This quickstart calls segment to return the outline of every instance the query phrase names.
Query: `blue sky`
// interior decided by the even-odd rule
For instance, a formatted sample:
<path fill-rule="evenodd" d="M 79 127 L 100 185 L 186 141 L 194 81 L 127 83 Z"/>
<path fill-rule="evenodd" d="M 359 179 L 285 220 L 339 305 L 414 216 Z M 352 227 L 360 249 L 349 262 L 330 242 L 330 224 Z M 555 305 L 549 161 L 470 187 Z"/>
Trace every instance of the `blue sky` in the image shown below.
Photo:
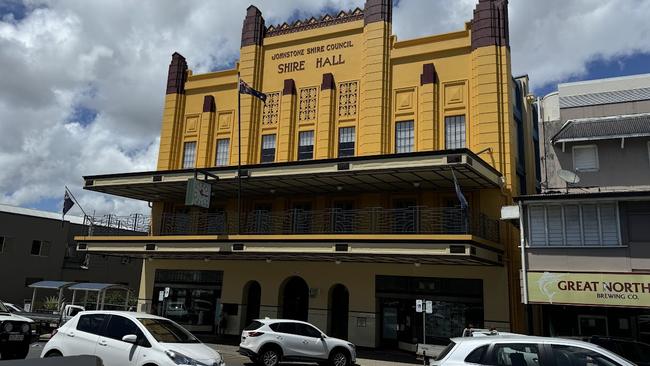
<path fill-rule="evenodd" d="M 60 212 L 64 186 L 68 186 L 88 212 L 131 214 L 150 211 L 145 203 L 82 190 L 84 175 L 151 170 L 155 168 L 167 70 L 171 54 L 176 51 L 184 55 L 195 74 L 232 66 L 238 55 L 242 20 L 247 6 L 252 2 L 261 9 L 268 25 L 363 7 L 364 0 L 235 0 L 229 1 L 177 0 L 94 0 L 91 8 L 86 0 L 30 0 L 29 8 L 19 0 L 0 0 L 0 64 L 5 72 L 0 80 L 0 167 L 0 202 L 27 207 Z M 539 97 L 557 89 L 557 83 L 645 73 L 650 73 L 650 21 L 650 1 L 614 0 L 511 0 L 509 9 L 513 75 L 528 74 L 534 91 Z M 459 30 L 472 16 L 472 11 L 478 0 L 393 0 L 393 33 L 401 40 Z M 70 213 L 80 214 L 76 208 Z"/>

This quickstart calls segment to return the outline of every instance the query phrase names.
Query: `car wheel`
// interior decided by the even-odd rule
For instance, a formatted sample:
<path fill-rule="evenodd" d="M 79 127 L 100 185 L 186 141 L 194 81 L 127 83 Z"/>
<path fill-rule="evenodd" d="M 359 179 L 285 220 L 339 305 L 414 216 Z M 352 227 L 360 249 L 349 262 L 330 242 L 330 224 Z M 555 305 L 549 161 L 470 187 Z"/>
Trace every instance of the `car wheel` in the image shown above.
<path fill-rule="evenodd" d="M 260 355 L 259 360 L 260 364 L 264 365 L 265 366 L 277 366 L 280 360 L 280 356 L 278 352 L 274 349 L 271 348 L 266 350 Z"/>
<path fill-rule="evenodd" d="M 330 359 L 330 364 L 334 366 L 348 366 L 349 364 L 349 358 L 346 352 L 345 352 L 341 350 L 336 350 L 331 354 Z"/>
<path fill-rule="evenodd" d="M 58 351 L 50 351 L 44 356 L 45 358 L 56 357 L 62 357 L 63 355 Z"/>

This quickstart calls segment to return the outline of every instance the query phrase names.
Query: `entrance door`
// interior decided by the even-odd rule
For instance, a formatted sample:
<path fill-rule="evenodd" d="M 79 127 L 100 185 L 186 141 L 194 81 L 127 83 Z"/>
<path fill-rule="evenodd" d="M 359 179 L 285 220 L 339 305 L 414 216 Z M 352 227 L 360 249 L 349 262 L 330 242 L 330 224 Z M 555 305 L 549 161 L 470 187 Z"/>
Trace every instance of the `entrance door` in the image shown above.
<path fill-rule="evenodd" d="M 396 348 L 398 343 L 398 339 L 397 335 L 398 331 L 398 306 L 397 302 L 383 302 L 381 305 L 381 313 L 382 335 L 381 340 L 382 346 L 392 348 Z"/>
<path fill-rule="evenodd" d="M 246 310 L 245 314 L 244 323 L 241 325 L 244 327 L 248 326 L 255 319 L 259 318 L 260 308 L 261 292 L 261 288 L 260 284 L 256 281 L 251 281 L 248 285 L 246 290 L 245 297 Z"/>
<path fill-rule="evenodd" d="M 308 321 L 308 303 L 309 289 L 306 282 L 301 277 L 294 276 L 287 281 L 282 292 L 282 318 L 304 321 Z"/>
<path fill-rule="evenodd" d="M 330 298 L 330 328 L 329 332 L 332 337 L 343 339 L 347 339 L 348 335 L 348 321 L 349 299 L 349 293 L 346 287 L 341 284 L 337 284 L 332 288 Z"/>

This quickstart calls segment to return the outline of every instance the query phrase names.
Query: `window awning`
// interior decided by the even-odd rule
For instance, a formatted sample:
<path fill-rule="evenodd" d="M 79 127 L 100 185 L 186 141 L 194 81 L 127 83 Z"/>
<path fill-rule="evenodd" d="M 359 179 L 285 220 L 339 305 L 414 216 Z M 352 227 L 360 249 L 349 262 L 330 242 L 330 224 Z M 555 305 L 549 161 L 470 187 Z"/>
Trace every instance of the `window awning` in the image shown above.
<path fill-rule="evenodd" d="M 557 134 L 551 138 L 552 143 L 584 141 L 625 138 L 629 138 L 650 136 L 650 113 L 643 114 L 623 115 L 607 117 L 576 119 L 567 121 Z"/>
<path fill-rule="evenodd" d="M 332 159 L 250 165 L 242 167 L 242 193 L 248 196 L 257 196 L 273 194 L 316 194 L 342 192 L 392 191 L 400 190 L 453 188 L 452 168 L 463 190 L 469 190 L 501 187 L 501 174 L 478 156 L 467 149 L 439 151 Z M 91 176 L 85 176 L 85 189 L 146 201 L 180 201 L 185 199 L 187 180 L 197 174 L 193 168 L 182 170 L 157 171 Z M 212 182 L 212 194 L 216 197 L 233 197 L 238 191 L 237 168 L 229 167 L 203 169 L 219 179 L 209 178 L 207 182 Z M 198 173 L 199 177 L 203 177 L 203 173 Z"/>

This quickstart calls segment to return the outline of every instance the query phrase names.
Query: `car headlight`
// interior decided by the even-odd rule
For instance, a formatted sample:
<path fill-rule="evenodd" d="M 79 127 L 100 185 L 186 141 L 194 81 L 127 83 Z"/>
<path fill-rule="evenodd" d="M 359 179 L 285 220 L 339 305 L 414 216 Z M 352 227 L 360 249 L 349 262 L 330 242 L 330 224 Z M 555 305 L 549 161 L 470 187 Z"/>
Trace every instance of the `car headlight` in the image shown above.
<path fill-rule="evenodd" d="M 3 330 L 6 332 L 11 332 L 13 329 L 13 324 L 10 322 L 6 322 L 3 326 Z"/>
<path fill-rule="evenodd" d="M 30 328 L 31 328 L 29 324 L 27 323 L 26 323 L 21 326 L 21 331 L 24 333 L 28 333 L 30 332 Z"/>
<path fill-rule="evenodd" d="M 200 364 L 195 360 L 178 352 L 170 350 L 166 350 L 165 352 L 168 357 L 178 365 L 188 365 L 192 366 Z"/>

